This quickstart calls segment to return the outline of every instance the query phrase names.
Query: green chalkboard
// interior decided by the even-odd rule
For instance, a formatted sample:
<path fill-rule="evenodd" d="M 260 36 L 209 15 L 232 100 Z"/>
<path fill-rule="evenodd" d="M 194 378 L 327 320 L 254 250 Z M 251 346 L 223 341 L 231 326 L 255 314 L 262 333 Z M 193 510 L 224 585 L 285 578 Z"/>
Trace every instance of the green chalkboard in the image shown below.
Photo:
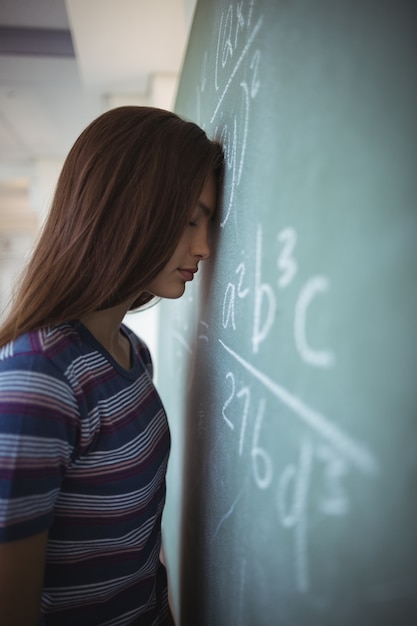
<path fill-rule="evenodd" d="M 173 443 L 164 526 L 177 616 L 182 626 L 401 626 L 417 623 L 417 174 L 416 3 L 403 0 L 209 0 L 198 2 L 175 108 L 223 142 L 227 163 L 211 258 L 182 299 L 161 304 L 159 387 L 170 420 Z"/>

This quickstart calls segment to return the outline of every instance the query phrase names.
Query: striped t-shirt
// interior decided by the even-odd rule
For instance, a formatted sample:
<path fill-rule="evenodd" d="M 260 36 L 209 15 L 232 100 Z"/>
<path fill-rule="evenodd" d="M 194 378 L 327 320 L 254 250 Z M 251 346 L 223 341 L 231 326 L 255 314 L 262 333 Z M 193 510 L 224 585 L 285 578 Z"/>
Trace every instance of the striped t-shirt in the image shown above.
<path fill-rule="evenodd" d="M 165 500 L 165 479 L 170 443 L 169 431 L 165 412 L 152 381 L 152 365 L 147 347 L 128 328 L 121 326 L 131 345 L 131 369 L 124 370 L 81 323 L 73 322 L 26 334 L 4 347 L 0 353 L 0 542 L 22 539 L 49 529 L 44 587 L 42 597 L 42 618 L 40 624 L 89 626 L 154 625 L 163 623 L 167 612 L 165 571 L 159 561 L 162 512 Z"/>

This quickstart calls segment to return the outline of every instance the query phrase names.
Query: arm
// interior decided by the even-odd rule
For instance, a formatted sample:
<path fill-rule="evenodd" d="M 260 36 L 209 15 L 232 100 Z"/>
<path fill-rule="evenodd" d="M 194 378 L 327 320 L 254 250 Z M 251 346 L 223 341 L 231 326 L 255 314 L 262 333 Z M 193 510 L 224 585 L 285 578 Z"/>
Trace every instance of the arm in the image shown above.
<path fill-rule="evenodd" d="M 0 624 L 11 626 L 37 626 L 39 621 L 41 596 L 48 533 L 46 531 L 22 540 L 0 544 Z"/>
<path fill-rule="evenodd" d="M 72 443 L 75 437 L 74 404 L 70 389 L 46 358 L 25 354 L 12 355 L 0 361 L 0 625 L 11 626 L 37 626 L 39 622 L 41 598 L 44 576 L 48 530 L 52 523 L 55 501 L 73 449 Z"/>

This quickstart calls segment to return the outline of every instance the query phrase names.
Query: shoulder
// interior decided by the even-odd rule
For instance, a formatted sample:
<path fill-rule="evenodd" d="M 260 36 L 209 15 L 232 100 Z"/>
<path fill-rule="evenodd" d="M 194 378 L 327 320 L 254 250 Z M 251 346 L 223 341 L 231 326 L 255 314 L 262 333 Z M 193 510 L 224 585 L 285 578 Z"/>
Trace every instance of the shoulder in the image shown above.
<path fill-rule="evenodd" d="M 36 381 L 45 393 L 53 381 L 61 386 L 67 386 L 67 380 L 66 371 L 77 353 L 76 345 L 77 335 L 70 325 L 63 324 L 55 327 L 31 331 L 22 335 L 15 340 L 4 346 L 0 351 L 0 372 L 2 384 L 12 383 L 16 385 L 25 385 L 29 380 Z"/>
<path fill-rule="evenodd" d="M 0 362 L 9 362 L 14 359 L 18 358 L 22 359 L 36 357 L 42 357 L 52 360 L 59 354 L 66 350 L 70 349 L 76 344 L 78 335 L 71 324 L 61 324 L 56 326 L 30 331 L 20 336 L 0 349 Z"/>

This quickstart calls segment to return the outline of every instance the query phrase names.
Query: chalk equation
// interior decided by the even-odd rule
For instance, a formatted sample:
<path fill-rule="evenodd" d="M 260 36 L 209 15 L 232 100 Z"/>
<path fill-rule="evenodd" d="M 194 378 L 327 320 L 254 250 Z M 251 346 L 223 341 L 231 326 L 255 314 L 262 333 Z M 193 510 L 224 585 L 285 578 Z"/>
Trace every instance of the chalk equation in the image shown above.
<path fill-rule="evenodd" d="M 222 143 L 225 155 L 229 193 L 225 204 L 221 227 L 225 226 L 229 219 L 233 208 L 236 188 L 240 185 L 245 161 L 247 138 L 251 112 L 251 106 L 258 93 L 260 85 L 258 70 L 261 59 L 260 51 L 256 46 L 256 39 L 261 29 L 263 20 L 262 16 L 255 18 L 255 2 L 251 1 L 247 7 L 245 2 L 231 3 L 221 15 L 217 38 L 214 77 L 210 76 L 210 85 L 214 84 L 217 96 L 217 102 L 209 118 L 210 127 L 214 128 L 213 135 Z M 197 122 L 207 130 L 206 120 L 201 115 L 202 101 L 208 81 L 208 51 L 206 51 L 203 60 L 200 82 L 196 87 L 196 96 Z M 237 84 L 242 95 L 238 108 L 230 116 L 229 120 L 225 124 L 222 107 L 228 94 Z"/>
<path fill-rule="evenodd" d="M 239 262 L 234 272 L 234 276 L 228 283 L 223 296 L 222 321 L 224 329 L 231 328 L 236 331 L 236 317 L 239 313 L 238 306 L 248 306 L 241 301 L 247 299 L 253 309 L 252 340 L 252 350 L 255 355 L 259 352 L 260 344 L 266 340 L 274 324 L 277 301 L 277 297 L 272 285 L 263 281 L 262 276 L 263 241 L 263 230 L 262 225 L 258 224 L 256 233 L 255 254 L 255 265 L 254 280 L 249 282 L 247 269 L 244 262 Z M 335 354 L 328 348 L 318 348 L 311 345 L 307 335 L 307 324 L 309 311 L 317 297 L 328 291 L 330 287 L 330 283 L 327 277 L 322 275 L 311 276 L 301 289 L 296 304 L 294 315 L 294 341 L 299 354 L 305 363 L 319 367 L 326 368 L 333 367 L 335 363 Z M 282 248 L 277 250 L 277 283 L 278 289 L 283 289 L 291 283 L 297 272 L 297 264 L 294 248 L 297 236 L 294 228 L 286 228 L 278 233 L 277 238 L 278 242 L 284 242 Z"/>
<path fill-rule="evenodd" d="M 221 413 L 223 420 L 227 427 L 236 434 L 236 449 L 239 456 L 244 454 L 245 444 L 249 443 L 247 453 L 250 458 L 254 482 L 260 490 L 268 490 L 276 482 L 274 487 L 279 521 L 283 528 L 294 529 L 295 575 L 297 588 L 301 593 L 309 590 L 307 518 L 309 507 L 309 481 L 314 465 L 320 465 L 321 479 L 321 488 L 317 505 L 325 516 L 343 516 L 351 511 L 350 499 L 343 481 L 353 469 L 368 477 L 376 476 L 379 469 L 377 460 L 369 450 L 338 427 L 329 419 L 306 404 L 243 358 L 219 339 L 221 346 L 249 375 L 247 383 L 237 386 L 235 371 L 228 371 L 225 378 L 226 393 Z M 263 395 L 265 390 L 289 409 L 294 416 L 322 438 L 321 444 L 314 444 L 308 437 L 303 437 L 300 447 L 300 457 L 292 463 L 282 468 L 275 461 L 266 444 L 262 442 L 262 430 L 265 420 L 278 419 L 277 411 L 270 399 Z M 260 382 L 263 389 L 259 399 L 259 389 L 252 393 L 255 382 Z M 249 432 L 250 416 L 255 416 Z"/>
<path fill-rule="evenodd" d="M 370 449 L 339 426 L 335 415 L 325 415 L 282 385 L 273 370 L 263 371 L 261 358 L 275 349 L 271 341 L 276 327 L 278 302 L 285 303 L 288 288 L 297 291 L 292 310 L 292 345 L 303 367 L 316 369 L 326 375 L 338 366 L 338 357 L 331 344 L 331 339 L 316 341 L 310 322 L 316 304 L 331 307 L 332 287 L 330 278 L 324 273 L 312 273 L 305 278 L 308 267 L 303 269 L 298 252 L 302 242 L 294 225 L 287 224 L 272 233 L 269 227 L 268 242 L 273 236 L 273 245 L 265 252 L 265 226 L 259 221 L 252 235 L 249 255 L 236 255 L 236 262 L 217 287 L 219 302 L 214 333 L 205 317 L 190 323 L 179 312 L 174 336 L 179 352 L 189 362 L 195 362 L 196 350 L 218 350 L 227 370 L 222 380 L 216 381 L 216 394 L 219 400 L 218 414 L 206 419 L 217 419 L 219 428 L 226 429 L 235 444 L 231 452 L 238 459 L 246 459 L 255 488 L 273 497 L 275 505 L 275 526 L 293 537 L 295 587 L 302 594 L 311 588 L 308 519 L 313 505 L 326 517 L 338 518 L 352 514 L 352 500 L 347 485 L 347 478 L 353 471 L 372 481 L 380 471 L 378 460 Z M 203 55 L 200 77 L 195 88 L 196 121 L 223 144 L 226 160 L 225 186 L 220 226 L 225 234 L 235 227 L 232 217 L 236 210 L 236 192 L 244 178 L 247 146 L 253 106 L 262 89 L 261 75 L 262 57 L 258 43 L 263 31 L 264 17 L 259 12 L 256 0 L 231 2 L 220 15 L 215 46 L 215 63 L 210 65 L 213 49 Z M 281 408 L 302 431 L 292 461 L 285 463 L 272 452 L 277 444 L 263 435 L 271 432 L 270 425 L 283 419 Z M 214 539 L 233 517 L 243 498 L 244 486 L 240 486 L 231 504 L 220 516 L 214 532 Z M 208 112 L 204 107 L 208 85 L 217 92 L 214 108 Z M 310 484 L 313 471 L 319 478 L 319 489 L 314 491 L 314 503 Z M 233 90 L 234 104 L 226 116 L 223 111 Z M 196 330 L 196 337 L 187 340 L 187 324 Z M 249 345 L 243 347 L 236 339 L 245 335 Z M 268 262 L 268 280 L 263 279 L 265 258 Z M 195 282 L 198 289 L 199 277 Z"/>

